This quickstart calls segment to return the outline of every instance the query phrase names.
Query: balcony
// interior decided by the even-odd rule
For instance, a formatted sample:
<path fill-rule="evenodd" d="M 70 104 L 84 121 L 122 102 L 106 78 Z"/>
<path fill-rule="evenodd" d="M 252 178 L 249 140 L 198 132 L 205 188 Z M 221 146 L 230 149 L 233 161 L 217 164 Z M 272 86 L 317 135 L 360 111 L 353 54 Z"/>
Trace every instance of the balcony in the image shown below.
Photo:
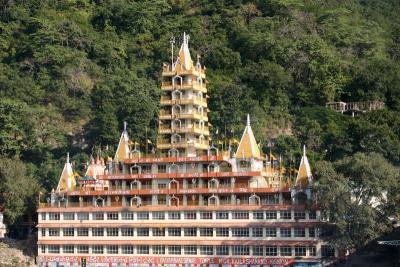
<path fill-rule="evenodd" d="M 205 112 L 202 113 L 197 111 L 190 111 L 192 112 L 185 111 L 179 112 L 181 113 L 172 114 L 171 111 L 167 110 L 161 110 L 160 112 L 159 119 L 163 120 L 182 119 L 191 119 L 202 120 L 207 122 L 208 120 L 207 113 Z"/>
<path fill-rule="evenodd" d="M 193 125 L 188 126 L 182 125 L 182 127 L 180 128 L 175 127 L 171 128 L 172 127 L 167 127 L 163 126 L 158 129 L 158 131 L 160 134 L 164 134 L 183 133 L 193 133 L 201 135 L 201 134 L 204 135 L 208 136 L 209 134 L 209 127 L 201 127 Z"/>
<path fill-rule="evenodd" d="M 199 76 L 203 78 L 205 78 L 205 67 L 198 69 L 194 67 L 190 70 L 178 69 L 180 70 L 174 69 L 172 69 L 170 64 L 164 64 L 162 74 L 162 76 L 174 76 L 179 74 L 180 75 L 192 75 Z"/>
<path fill-rule="evenodd" d="M 160 101 L 160 105 L 163 106 L 182 105 L 194 105 L 198 106 L 207 107 L 207 103 L 206 98 L 195 97 L 191 98 L 171 99 L 170 97 L 162 96 Z"/>
<path fill-rule="evenodd" d="M 190 84 L 184 84 L 182 85 L 178 84 L 173 85 L 172 82 L 163 82 L 161 86 L 161 90 L 164 91 L 182 90 L 181 91 L 187 90 L 191 90 L 198 91 L 203 93 L 207 93 L 207 91 L 206 87 L 204 83 L 199 83 L 195 81 Z"/>
<path fill-rule="evenodd" d="M 159 139 L 157 143 L 157 148 L 160 149 L 165 149 L 178 148 L 176 149 L 182 148 L 180 149 L 192 148 L 199 149 L 208 150 L 210 146 L 208 141 L 204 140 L 197 140 L 193 142 L 189 143 L 188 141 L 179 141 L 171 142 L 170 140 L 160 139 Z"/>

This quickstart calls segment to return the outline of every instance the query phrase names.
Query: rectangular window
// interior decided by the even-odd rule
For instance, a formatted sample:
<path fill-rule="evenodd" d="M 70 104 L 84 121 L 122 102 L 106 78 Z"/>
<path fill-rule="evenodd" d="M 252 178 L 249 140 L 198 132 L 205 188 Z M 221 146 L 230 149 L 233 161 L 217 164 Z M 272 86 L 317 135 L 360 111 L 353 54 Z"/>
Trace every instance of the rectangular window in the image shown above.
<path fill-rule="evenodd" d="M 291 212 L 290 210 L 281 210 L 280 213 L 280 219 L 289 220 L 291 220 L 292 219 Z"/>
<path fill-rule="evenodd" d="M 167 188 L 167 184 L 165 183 L 158 183 L 157 188 L 160 189 L 166 189 Z"/>
<path fill-rule="evenodd" d="M 244 246 L 240 245 L 238 246 L 232 246 L 232 254 L 235 255 L 249 255 L 250 253 L 250 251 L 249 246 Z"/>
<path fill-rule="evenodd" d="M 245 211 L 233 211 L 232 214 L 232 219 L 249 219 L 249 212 Z"/>
<path fill-rule="evenodd" d="M 213 246 L 207 245 L 204 245 L 200 246 L 200 255 L 212 255 L 214 254 L 213 250 Z"/>
<path fill-rule="evenodd" d="M 74 245 L 64 245 L 63 248 L 63 253 L 67 253 L 70 254 L 74 253 Z"/>
<path fill-rule="evenodd" d="M 48 245 L 48 253 L 51 253 L 56 254 L 60 253 L 60 246 L 58 245 Z"/>
<path fill-rule="evenodd" d="M 184 247 L 184 254 L 187 255 L 197 255 L 197 246 L 193 245 L 187 245 L 185 246 Z"/>
<path fill-rule="evenodd" d="M 171 245 L 169 246 L 168 247 L 168 253 L 172 255 L 181 255 L 181 246 L 179 245 Z"/>
<path fill-rule="evenodd" d="M 219 237 L 229 237 L 229 228 L 216 228 L 216 236 Z"/>
<path fill-rule="evenodd" d="M 197 236 L 197 228 L 184 228 L 184 236 Z"/>
<path fill-rule="evenodd" d="M 263 220 L 264 218 L 264 212 L 262 211 L 253 211 L 253 219 L 256 220 Z"/>
<path fill-rule="evenodd" d="M 122 245 L 121 248 L 122 254 L 134 254 L 134 246 L 132 245 Z"/>
<path fill-rule="evenodd" d="M 264 255 L 269 256 L 277 256 L 278 254 L 278 250 L 277 246 L 266 246 L 265 251 L 266 254 Z"/>
<path fill-rule="evenodd" d="M 92 245 L 92 253 L 97 254 L 103 254 L 104 252 L 103 245 Z"/>
<path fill-rule="evenodd" d="M 266 237 L 275 237 L 277 236 L 276 232 L 276 228 L 267 228 L 265 229 L 266 231 Z"/>
<path fill-rule="evenodd" d="M 118 213 L 116 212 L 108 212 L 107 215 L 107 220 L 118 220 Z"/>
<path fill-rule="evenodd" d="M 134 213 L 132 212 L 122 212 L 121 214 L 122 220 L 134 220 Z"/>
<path fill-rule="evenodd" d="M 309 228 L 309 237 L 316 237 L 316 233 L 315 228 Z"/>
<path fill-rule="evenodd" d="M 152 235 L 155 236 L 165 236 L 165 228 L 152 228 Z"/>
<path fill-rule="evenodd" d="M 88 228 L 77 228 L 77 236 L 88 236 L 89 230 Z"/>
<path fill-rule="evenodd" d="M 92 228 L 92 236 L 104 236 L 104 228 Z"/>
<path fill-rule="evenodd" d="M 44 212 L 42 213 L 41 214 L 41 220 L 46 220 L 46 213 Z"/>
<path fill-rule="evenodd" d="M 49 220 L 60 220 L 60 213 L 58 213 L 50 212 L 49 215 Z"/>
<path fill-rule="evenodd" d="M 280 247 L 280 256 L 292 256 L 292 248 L 287 246 L 282 246 L 284 247 Z"/>
<path fill-rule="evenodd" d="M 41 231 L 41 236 L 44 237 L 46 236 L 46 228 L 42 228 Z"/>
<path fill-rule="evenodd" d="M 305 237 L 305 228 L 294 228 L 294 237 Z"/>
<path fill-rule="evenodd" d="M 295 211 L 294 214 L 294 219 L 297 220 L 301 219 L 305 219 L 305 212 L 303 211 Z"/>
<path fill-rule="evenodd" d="M 263 228 L 259 227 L 255 228 L 252 228 L 252 237 L 263 237 Z"/>
<path fill-rule="evenodd" d="M 128 227 L 123 227 L 122 229 L 121 227 L 121 232 L 122 236 L 134 236 L 134 228 Z"/>
<path fill-rule="evenodd" d="M 137 235 L 140 236 L 149 236 L 149 228 L 145 228 L 139 227 L 141 228 L 137 228 Z"/>
<path fill-rule="evenodd" d="M 321 248 L 321 256 L 324 257 L 333 257 L 335 256 L 335 252 L 334 248 L 328 245 L 322 245 Z"/>
<path fill-rule="evenodd" d="M 227 211 L 217 211 L 216 214 L 216 219 L 220 219 L 227 220 L 229 219 L 229 212 Z"/>
<path fill-rule="evenodd" d="M 80 220 L 89 220 L 89 213 L 85 212 L 78 212 L 77 215 L 77 219 Z"/>
<path fill-rule="evenodd" d="M 74 236 L 74 228 L 70 227 L 71 228 L 63 228 L 63 236 Z"/>
<path fill-rule="evenodd" d="M 106 228 L 107 237 L 108 236 L 118 236 L 118 228 Z"/>
<path fill-rule="evenodd" d="M 174 227 L 170 227 L 169 229 L 168 227 L 168 236 L 181 236 L 181 228 Z"/>
<path fill-rule="evenodd" d="M 212 237 L 213 235 L 213 228 L 200 228 L 200 236 Z"/>
<path fill-rule="evenodd" d="M 280 237 L 291 237 L 291 228 L 280 228 Z"/>
<path fill-rule="evenodd" d="M 137 248 L 137 254 L 149 254 L 150 250 L 149 252 L 149 245 L 138 245 Z"/>
<path fill-rule="evenodd" d="M 295 246 L 295 256 L 306 256 L 306 247 L 300 246 Z"/>
<path fill-rule="evenodd" d="M 314 246 L 310 246 L 309 249 L 309 256 L 316 256 L 316 247 Z"/>
<path fill-rule="evenodd" d="M 193 220 L 197 219 L 197 217 L 196 212 L 191 211 L 187 211 L 185 212 L 184 213 L 184 219 L 187 220 Z"/>
<path fill-rule="evenodd" d="M 89 246 L 87 245 L 78 245 L 77 248 L 77 253 L 86 254 L 90 253 L 89 252 Z"/>
<path fill-rule="evenodd" d="M 163 212 L 153 212 L 152 215 L 152 219 L 155 220 L 165 220 L 165 213 Z"/>
<path fill-rule="evenodd" d="M 58 228 L 49 228 L 49 236 L 60 236 L 60 229 Z"/>
<path fill-rule="evenodd" d="M 212 217 L 212 212 L 208 211 L 204 211 L 200 212 L 200 218 L 203 219 L 207 220 L 211 220 L 213 216 Z"/>
<path fill-rule="evenodd" d="M 110 254 L 118 254 L 118 246 L 116 245 L 107 245 L 107 253 Z"/>
<path fill-rule="evenodd" d="M 316 213 L 316 211 L 315 210 L 311 210 L 310 212 L 309 210 L 309 219 L 311 220 L 315 220 L 317 216 Z"/>
<path fill-rule="evenodd" d="M 279 195 L 277 194 L 269 194 L 264 196 L 262 199 L 263 204 L 278 204 L 279 202 Z"/>
<path fill-rule="evenodd" d="M 232 228 L 232 236 L 235 237 L 249 237 L 249 228 Z"/>
<path fill-rule="evenodd" d="M 277 211 L 266 211 L 266 218 L 267 220 L 272 219 L 277 219 Z"/>
<path fill-rule="evenodd" d="M 46 246 L 45 245 L 41 245 L 41 253 L 46 253 Z"/>
<path fill-rule="evenodd" d="M 171 220 L 180 220 L 180 212 L 169 212 L 168 215 L 168 219 Z"/>
<path fill-rule="evenodd" d="M 263 246 L 253 246 L 253 251 L 252 249 L 253 253 L 252 251 L 253 254 L 251 255 L 256 256 L 264 256 Z"/>
<path fill-rule="evenodd" d="M 163 245 L 153 245 L 153 254 L 158 255 L 164 255 L 165 253 L 165 246 Z"/>
<path fill-rule="evenodd" d="M 147 212 L 138 212 L 137 215 L 137 220 L 149 220 L 149 213 Z"/>
<path fill-rule="evenodd" d="M 92 214 L 93 218 L 93 220 L 104 220 L 104 213 L 102 212 L 96 212 Z"/>
<path fill-rule="evenodd" d="M 216 246 L 216 255 L 229 255 L 229 246 L 223 245 L 219 245 L 221 246 Z"/>
<path fill-rule="evenodd" d="M 165 165 L 159 165 L 157 166 L 158 168 L 158 173 L 166 173 L 167 171 L 167 166 Z"/>
<path fill-rule="evenodd" d="M 74 220 L 75 218 L 75 213 L 71 212 L 67 212 L 63 213 L 63 219 L 66 220 Z"/>

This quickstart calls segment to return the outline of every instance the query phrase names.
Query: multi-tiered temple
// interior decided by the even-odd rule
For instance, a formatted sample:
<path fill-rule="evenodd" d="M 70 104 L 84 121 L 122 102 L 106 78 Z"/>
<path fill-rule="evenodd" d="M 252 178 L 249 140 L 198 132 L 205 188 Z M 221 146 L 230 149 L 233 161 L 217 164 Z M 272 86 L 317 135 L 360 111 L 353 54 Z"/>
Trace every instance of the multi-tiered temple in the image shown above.
<path fill-rule="evenodd" d="M 120 139 L 114 159 L 92 160 L 84 177 L 77 180 L 68 159 L 61 175 L 59 184 L 49 197 L 42 197 L 45 203 L 40 203 L 38 231 L 38 266 L 251 266 L 318 266 L 322 257 L 334 257 L 336 252 L 319 239 L 320 213 L 313 201 L 312 188 L 312 176 L 305 149 L 294 184 L 284 177 L 284 169 L 273 155 L 263 156 L 258 146 L 252 130 L 249 116 L 241 139 L 236 151 L 221 151 L 210 144 L 205 69 L 199 62 L 193 63 L 188 46 L 188 36 L 184 35 L 178 58 L 163 66 L 161 108 L 159 118 L 159 137 L 157 141 L 157 155 L 145 155 L 136 146 L 132 147 L 125 127 Z"/>

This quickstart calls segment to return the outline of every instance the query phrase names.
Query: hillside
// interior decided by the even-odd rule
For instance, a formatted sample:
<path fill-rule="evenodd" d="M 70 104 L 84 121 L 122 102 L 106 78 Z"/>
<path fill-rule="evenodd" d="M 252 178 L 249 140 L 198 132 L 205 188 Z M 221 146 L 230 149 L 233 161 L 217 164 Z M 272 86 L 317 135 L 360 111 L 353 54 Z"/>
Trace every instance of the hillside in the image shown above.
<path fill-rule="evenodd" d="M 246 114 L 250 113 L 255 134 L 265 153 L 273 140 L 272 152 L 282 155 L 285 163 L 297 164 L 301 151 L 301 145 L 306 143 L 312 165 L 320 160 L 337 161 L 358 152 L 377 152 L 394 165 L 400 164 L 400 16 L 400 3 L 396 0 L 311 1 L 307 0 L 227 0 L 223 1 L 155 0 L 144 1 L 122 0 L 45 0 L 14 1 L 2 0 L 0 6 L 0 161 L 0 205 L 6 206 L 6 221 L 12 226 L 26 210 L 34 210 L 38 190 L 49 191 L 56 186 L 58 177 L 67 152 L 71 153 L 75 167 L 81 174 L 90 155 L 102 150 L 103 156 L 113 155 L 123 123 L 127 120 L 129 135 L 144 146 L 146 130 L 154 145 L 156 140 L 161 64 L 170 61 L 170 38 L 175 35 L 177 42 L 184 31 L 190 34 L 190 47 L 193 59 L 198 53 L 207 69 L 213 132 L 219 132 L 214 139 L 237 138 L 243 129 Z M 386 110 L 373 112 L 354 118 L 327 110 L 324 103 L 335 100 L 349 101 L 378 100 L 386 102 Z"/>

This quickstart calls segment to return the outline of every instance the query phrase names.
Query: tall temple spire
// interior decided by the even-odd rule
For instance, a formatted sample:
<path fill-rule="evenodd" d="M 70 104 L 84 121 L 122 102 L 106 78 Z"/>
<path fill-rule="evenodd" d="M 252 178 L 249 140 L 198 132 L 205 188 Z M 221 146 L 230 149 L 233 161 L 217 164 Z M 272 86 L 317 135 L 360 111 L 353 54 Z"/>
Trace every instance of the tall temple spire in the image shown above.
<path fill-rule="evenodd" d="M 73 171 L 72 166 L 70 162 L 69 155 L 69 153 L 67 153 L 67 157 L 66 162 L 64 166 L 63 170 L 60 176 L 58 185 L 56 191 L 59 192 L 70 190 L 74 190 L 76 186 L 76 182 L 75 180 Z"/>
<path fill-rule="evenodd" d="M 299 167 L 295 185 L 300 188 L 305 189 L 311 186 L 312 182 L 312 175 L 311 170 L 308 159 L 306 153 L 306 148 L 304 144 L 303 149 L 303 154 Z"/>
<path fill-rule="evenodd" d="M 115 155 L 115 159 L 120 161 L 129 158 L 130 151 L 129 148 L 129 139 L 127 131 L 127 124 L 128 123 L 124 122 L 124 129 L 121 135 L 118 145 Z"/>
<path fill-rule="evenodd" d="M 261 158 L 261 153 L 253 133 L 250 123 L 250 116 L 248 113 L 247 118 L 246 126 L 241 139 L 236 153 L 236 157 L 239 158 Z"/>
<path fill-rule="evenodd" d="M 179 70 L 177 71 L 184 70 L 191 70 L 193 67 L 193 62 L 190 54 L 189 47 L 189 42 L 190 36 L 188 35 L 184 32 L 183 36 L 183 40 L 179 51 L 178 57 L 174 65 L 174 69 Z"/>
<path fill-rule="evenodd" d="M 208 118 L 207 94 L 205 68 L 200 66 L 199 57 L 195 67 L 190 55 L 189 46 L 189 36 L 184 32 L 182 42 L 177 59 L 171 69 L 166 65 L 164 65 L 162 76 L 162 84 L 161 89 L 163 93 L 160 103 L 159 129 L 158 127 L 159 137 L 157 141 L 157 149 L 164 154 L 171 156 L 188 156 L 192 157 L 206 154 L 209 147 L 210 138 Z"/>

